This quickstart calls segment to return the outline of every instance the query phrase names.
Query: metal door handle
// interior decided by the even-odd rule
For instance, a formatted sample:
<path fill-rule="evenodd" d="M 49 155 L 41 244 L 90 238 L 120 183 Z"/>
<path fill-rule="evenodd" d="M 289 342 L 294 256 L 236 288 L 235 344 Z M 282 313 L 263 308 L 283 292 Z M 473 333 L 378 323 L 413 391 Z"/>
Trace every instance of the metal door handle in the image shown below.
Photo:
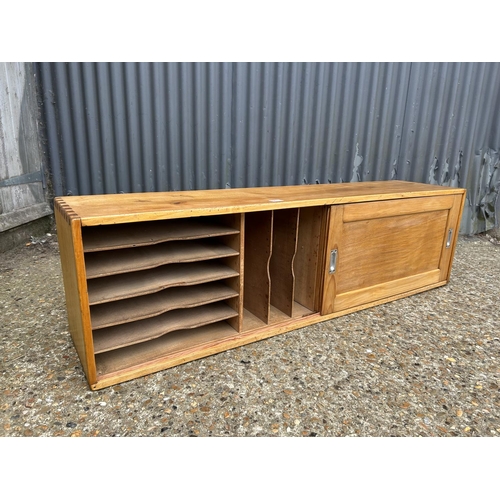
<path fill-rule="evenodd" d="M 335 250 L 331 250 L 330 255 L 330 261 L 329 270 L 329 274 L 331 274 L 335 273 L 336 269 L 337 261 L 337 257 L 338 253 L 337 249 L 333 249 Z"/>
<path fill-rule="evenodd" d="M 446 248 L 449 248 L 451 245 L 453 230 L 454 229 L 449 229 L 448 234 L 446 245 Z"/>

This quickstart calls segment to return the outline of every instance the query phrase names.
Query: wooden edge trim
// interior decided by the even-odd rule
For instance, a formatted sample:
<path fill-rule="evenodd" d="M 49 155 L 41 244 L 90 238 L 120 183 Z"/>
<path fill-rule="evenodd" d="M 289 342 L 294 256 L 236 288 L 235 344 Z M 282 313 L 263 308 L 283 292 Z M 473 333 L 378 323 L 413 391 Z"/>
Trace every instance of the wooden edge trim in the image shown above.
<path fill-rule="evenodd" d="M 446 277 L 446 281 L 449 282 L 451 275 L 452 267 L 453 265 L 455 252 L 459 234 L 461 225 L 466 198 L 466 191 L 464 191 L 461 198 L 461 202 L 458 216 L 455 228 L 455 233 L 453 237 L 452 246 L 451 244 L 450 260 L 448 268 Z"/>
<path fill-rule="evenodd" d="M 358 303 L 361 301 L 366 304 L 370 304 L 373 302 L 385 297 L 390 297 L 400 293 L 405 290 L 410 290 L 417 289 L 428 284 L 435 283 L 440 281 L 440 269 L 436 269 L 416 275 L 413 275 L 361 289 L 347 292 L 337 295 L 334 302 L 335 310 L 341 311 L 351 309 L 353 303 Z"/>
<path fill-rule="evenodd" d="M 96 367 L 94 351 L 90 312 L 90 308 L 87 285 L 84 257 L 84 253 L 82 236 L 81 221 L 79 218 L 71 218 L 71 230 L 73 241 L 76 271 L 77 271 L 77 282 L 79 296 L 80 314 L 83 330 L 83 337 L 87 361 L 87 375 L 90 383 L 96 380 Z"/>
<path fill-rule="evenodd" d="M 375 201 L 371 202 L 346 205 L 344 210 L 343 222 L 352 222 L 398 216 L 410 215 L 414 214 L 440 210 L 448 210 L 452 208 L 454 201 L 454 195 L 440 195 L 423 200 L 419 198 L 406 199 L 403 203 L 395 203 L 394 200 Z"/>
<path fill-rule="evenodd" d="M 89 215 L 81 217 L 82 226 L 91 226 L 121 223 L 159 220 L 176 219 L 212 215 L 216 215 L 270 211 L 292 208 L 352 204 L 357 204 L 365 202 L 387 201 L 391 200 L 436 197 L 437 191 L 411 191 L 411 186 L 408 192 L 377 194 L 371 194 L 315 198 L 276 202 L 261 202 L 249 204 L 233 205 L 213 207 L 187 208 L 156 210 L 147 210 L 143 212 L 129 213 L 118 213 L 107 215 Z M 438 196 L 459 194 L 464 189 L 456 188 L 440 190 Z"/>
<path fill-rule="evenodd" d="M 72 221 L 79 218 L 78 214 L 74 211 L 72 207 L 66 202 L 64 198 L 60 197 L 56 197 L 54 200 L 54 208 L 57 209 L 62 216 L 69 225 Z"/>

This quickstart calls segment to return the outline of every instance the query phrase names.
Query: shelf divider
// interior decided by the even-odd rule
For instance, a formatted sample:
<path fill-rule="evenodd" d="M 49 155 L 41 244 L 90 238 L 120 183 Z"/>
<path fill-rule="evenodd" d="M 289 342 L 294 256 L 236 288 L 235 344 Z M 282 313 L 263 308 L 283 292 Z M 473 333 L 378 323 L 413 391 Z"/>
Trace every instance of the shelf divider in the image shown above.
<path fill-rule="evenodd" d="M 269 264 L 272 252 L 273 212 L 270 211 L 247 213 L 245 216 L 244 245 L 244 264 L 245 268 L 244 285 L 244 307 L 259 319 L 267 324 L 270 316 L 270 303 L 271 285 L 269 269 Z"/>
<path fill-rule="evenodd" d="M 174 240 L 187 240 L 220 236 L 230 234 L 235 234 L 236 230 L 219 223 L 210 218 L 197 217 L 184 219 L 130 223 L 102 226 L 92 226 L 83 228 L 83 243 L 85 252 L 90 252 L 151 245 Z"/>
<path fill-rule="evenodd" d="M 297 252 L 294 261 L 295 291 L 295 300 L 307 308 L 314 311 L 319 311 L 320 306 L 319 304 L 322 278 L 322 267 L 321 262 L 323 254 L 321 244 L 321 237 L 325 216 L 325 211 L 324 207 L 301 207 L 300 214 L 298 232 Z"/>
<path fill-rule="evenodd" d="M 94 350 L 96 354 L 129 346 L 135 344 L 152 340 L 174 331 L 191 329 L 224 320 L 234 316 L 238 313 L 224 303 L 219 302 L 194 308 L 187 315 L 185 310 L 174 310 L 155 317 L 139 321 L 97 330 L 93 333 L 94 343 Z"/>
<path fill-rule="evenodd" d="M 165 264 L 190 262 L 220 258 L 239 255 L 237 251 L 217 241 L 206 240 L 198 241 L 176 241 L 137 248 L 131 248 L 87 253 L 85 257 L 87 280 L 116 274 L 120 274 L 158 267 Z"/>
<path fill-rule="evenodd" d="M 185 309 L 220 301 L 227 300 L 237 296 L 237 292 L 221 282 L 217 281 L 186 287 L 175 287 L 166 289 L 156 293 L 92 306 L 91 311 L 92 326 L 93 330 L 153 317 L 175 309 Z"/>
<path fill-rule="evenodd" d="M 274 211 L 272 254 L 269 267 L 271 282 L 271 292 L 270 299 L 271 305 L 275 307 L 290 317 L 292 316 L 294 299 L 295 279 L 293 269 L 293 263 L 297 248 L 297 234 L 299 223 L 299 212 L 297 208 Z"/>
<path fill-rule="evenodd" d="M 122 274 L 89 280 L 87 284 L 90 305 L 114 301 L 152 293 L 175 286 L 186 286 L 226 279 L 237 276 L 238 272 L 217 261 L 208 261 L 183 264 L 171 264 L 157 268 L 125 274 Z"/>
<path fill-rule="evenodd" d="M 234 254 L 220 260 L 231 269 L 239 274 L 225 280 L 225 284 L 235 291 L 237 295 L 235 295 L 225 302 L 238 313 L 235 317 L 228 319 L 227 322 L 238 332 L 242 332 L 243 310 L 243 263 L 244 241 L 244 214 L 232 214 L 229 216 L 225 216 L 224 222 L 232 228 L 238 231 L 234 234 L 222 236 L 218 239 L 235 253 Z"/>
<path fill-rule="evenodd" d="M 236 331 L 226 322 L 212 324 L 191 330 L 179 330 L 150 341 L 141 343 L 96 355 L 97 373 L 100 378 L 114 373 L 133 368 L 146 364 L 152 364 L 166 358 L 179 358 L 201 350 L 209 352 L 211 347 L 217 346 L 238 335 Z"/>

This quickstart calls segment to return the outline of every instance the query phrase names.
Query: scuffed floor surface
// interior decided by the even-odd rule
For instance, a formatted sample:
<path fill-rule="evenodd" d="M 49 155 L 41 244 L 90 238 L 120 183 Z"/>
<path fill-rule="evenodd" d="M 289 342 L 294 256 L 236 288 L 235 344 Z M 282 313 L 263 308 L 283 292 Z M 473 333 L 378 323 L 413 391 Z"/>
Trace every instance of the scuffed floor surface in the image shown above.
<path fill-rule="evenodd" d="M 1 416 L 0 434 L 9 436 L 500 436 L 500 247 L 485 239 L 460 237 L 450 282 L 447 286 L 190 363 L 96 392 L 89 390 L 68 330 L 57 242 L 49 240 L 0 255 Z"/>

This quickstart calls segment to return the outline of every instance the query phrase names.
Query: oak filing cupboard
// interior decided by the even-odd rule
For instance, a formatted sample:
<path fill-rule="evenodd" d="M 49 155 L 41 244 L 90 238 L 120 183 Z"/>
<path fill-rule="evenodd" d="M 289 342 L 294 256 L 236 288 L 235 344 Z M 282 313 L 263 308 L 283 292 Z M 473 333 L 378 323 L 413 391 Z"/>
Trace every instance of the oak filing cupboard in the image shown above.
<path fill-rule="evenodd" d="M 245 344 L 446 284 L 449 277 L 466 190 L 400 181 L 358 183 L 177 192 L 56 197 L 55 211 L 70 331 L 91 389 L 95 390 Z"/>

